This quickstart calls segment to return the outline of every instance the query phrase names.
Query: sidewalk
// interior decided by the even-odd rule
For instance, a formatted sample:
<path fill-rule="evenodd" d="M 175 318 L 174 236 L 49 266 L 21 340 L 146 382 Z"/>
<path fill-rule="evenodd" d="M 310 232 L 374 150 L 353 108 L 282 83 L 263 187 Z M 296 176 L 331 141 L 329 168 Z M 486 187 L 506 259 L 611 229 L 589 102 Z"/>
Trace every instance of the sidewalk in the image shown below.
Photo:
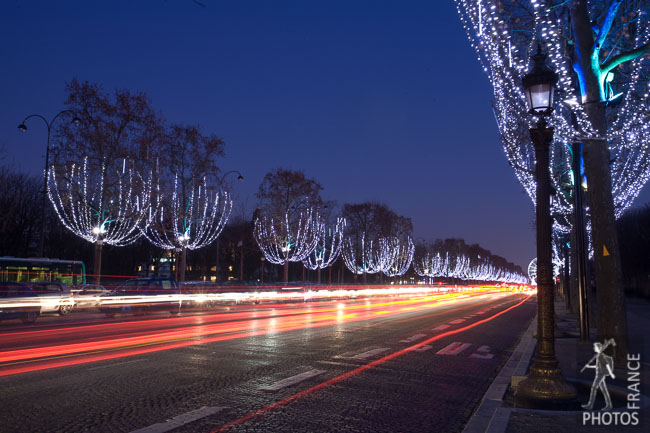
<path fill-rule="evenodd" d="M 584 411 L 551 411 L 531 410 L 514 407 L 514 394 L 518 383 L 527 372 L 535 349 L 536 317 L 522 336 L 519 344 L 508 361 L 487 391 L 481 403 L 465 427 L 462 433 L 535 433 L 539 432 L 568 433 L 588 432 L 596 430 L 606 433 L 650 431 L 650 399 L 642 399 L 638 413 L 639 425 L 590 424 L 590 420 L 583 421 Z M 577 317 L 565 308 L 563 300 L 555 303 L 557 328 L 556 337 L 556 355 L 564 377 L 577 386 L 579 402 L 586 403 L 595 372 L 590 369 L 580 374 L 580 370 L 593 355 L 593 342 L 580 342 Z M 650 302 L 641 299 L 627 298 L 628 330 L 630 336 L 629 353 L 639 353 L 641 357 L 641 370 L 640 381 L 642 394 L 648 397 L 650 389 L 650 336 L 644 336 L 650 329 Z M 626 410 L 628 375 L 627 365 L 615 365 L 615 379 L 608 378 L 607 385 L 614 404 L 614 409 L 608 417 L 620 417 L 623 412 L 632 413 Z M 595 409 L 599 409 L 605 404 L 602 395 L 599 391 L 596 401 Z M 597 416 L 605 413 L 597 410 L 592 412 Z M 595 339 L 595 330 L 591 334 Z M 611 354 L 611 348 L 606 353 Z"/>

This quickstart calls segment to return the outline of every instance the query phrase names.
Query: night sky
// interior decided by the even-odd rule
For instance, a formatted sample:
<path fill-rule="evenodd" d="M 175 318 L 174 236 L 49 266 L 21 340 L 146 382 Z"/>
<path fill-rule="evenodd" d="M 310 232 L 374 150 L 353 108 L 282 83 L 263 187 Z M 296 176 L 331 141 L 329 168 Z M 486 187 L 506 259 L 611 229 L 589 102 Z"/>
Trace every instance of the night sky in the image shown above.
<path fill-rule="evenodd" d="M 246 180 L 234 186 L 240 207 L 254 208 L 254 194 L 264 174 L 275 167 L 301 169 L 324 185 L 323 197 L 341 203 L 377 200 L 413 220 L 416 239 L 461 237 L 525 267 L 535 255 L 533 202 L 523 192 L 506 160 L 491 109 L 492 91 L 460 24 L 453 1 L 246 1 L 175 0 L 161 1 L 53 1 L 5 0 L 0 4 L 0 80 L 0 143 L 10 164 L 35 174 L 43 170 L 46 139 L 46 127 L 33 118 L 24 134 L 15 128 L 27 114 L 38 113 L 50 118 L 63 108 L 65 83 L 74 77 L 101 84 L 109 92 L 116 88 L 145 91 L 168 121 L 200 125 L 205 133 L 216 133 L 226 141 L 226 157 L 222 163 L 222 171 L 241 170 Z M 650 203 L 650 189 L 646 186 L 634 206 Z"/>

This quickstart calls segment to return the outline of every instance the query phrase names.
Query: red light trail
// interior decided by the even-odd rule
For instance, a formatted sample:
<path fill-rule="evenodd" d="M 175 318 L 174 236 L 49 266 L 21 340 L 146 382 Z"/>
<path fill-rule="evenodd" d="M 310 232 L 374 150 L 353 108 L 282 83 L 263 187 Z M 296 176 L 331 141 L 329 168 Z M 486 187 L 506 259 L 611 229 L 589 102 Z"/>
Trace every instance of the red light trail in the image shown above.
<path fill-rule="evenodd" d="M 225 431 L 237 425 L 253 419 L 279 407 L 284 406 L 300 398 L 326 388 L 337 383 L 405 354 L 418 348 L 451 335 L 460 333 L 490 321 L 525 303 L 533 295 L 528 295 L 525 299 L 516 304 L 505 309 L 491 316 L 455 330 L 447 331 L 415 344 L 385 356 L 344 373 L 278 401 L 270 405 L 228 423 L 210 433 L 217 433 Z"/>

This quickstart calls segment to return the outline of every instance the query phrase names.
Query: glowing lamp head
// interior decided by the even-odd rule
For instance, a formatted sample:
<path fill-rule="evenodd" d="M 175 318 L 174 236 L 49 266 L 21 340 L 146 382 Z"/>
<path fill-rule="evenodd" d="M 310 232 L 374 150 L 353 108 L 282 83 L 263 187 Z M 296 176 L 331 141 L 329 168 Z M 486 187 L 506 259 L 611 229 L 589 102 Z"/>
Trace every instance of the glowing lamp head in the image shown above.
<path fill-rule="evenodd" d="M 93 227 L 92 232 L 95 235 L 101 235 L 106 233 L 106 231 L 103 224 L 100 226 Z"/>
<path fill-rule="evenodd" d="M 538 45 L 537 53 L 532 56 L 533 65 L 530 71 L 523 77 L 522 81 L 530 114 L 547 115 L 552 112 L 553 99 L 555 86 L 558 81 L 558 76 L 546 63 L 547 56 L 541 52 L 541 46 Z"/>
<path fill-rule="evenodd" d="M 76 125 L 79 125 L 81 123 L 81 119 L 77 116 L 75 115 L 73 119 L 72 118 L 72 123 Z"/>
<path fill-rule="evenodd" d="M 24 122 L 19 125 L 18 126 L 18 130 L 22 132 L 26 132 L 27 131 L 27 127 Z"/>

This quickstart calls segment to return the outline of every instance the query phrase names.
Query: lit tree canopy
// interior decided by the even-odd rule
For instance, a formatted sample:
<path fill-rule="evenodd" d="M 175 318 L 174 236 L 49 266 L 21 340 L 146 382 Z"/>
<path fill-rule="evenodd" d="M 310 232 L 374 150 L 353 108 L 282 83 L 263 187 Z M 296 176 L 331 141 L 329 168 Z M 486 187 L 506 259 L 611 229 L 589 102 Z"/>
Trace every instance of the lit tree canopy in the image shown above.
<path fill-rule="evenodd" d="M 555 139 L 551 149 L 552 186 L 558 191 L 567 190 L 564 184 L 573 182 L 570 171 L 570 154 L 567 150 L 567 144 L 579 139 L 606 137 L 611 154 L 612 189 L 616 216 L 620 216 L 638 194 L 650 175 L 649 128 L 650 108 L 648 104 L 650 65 L 650 27 L 648 23 L 650 4 L 647 0 L 601 2 L 581 0 L 566 1 L 518 0 L 456 0 L 459 15 L 480 62 L 494 88 L 494 110 L 508 160 L 531 199 L 535 202 L 534 153 L 528 134 L 528 125 L 520 120 L 527 118 L 527 109 L 520 78 L 528 71 L 530 56 L 539 42 L 549 57 L 549 62 L 560 77 L 555 95 L 554 110 L 550 123 L 555 128 Z M 560 217 L 556 229 L 568 232 L 568 222 L 560 216 L 571 212 L 570 198 L 560 193 L 554 205 L 554 213 Z M 603 101 L 605 108 L 605 117 L 601 119 L 591 108 Z"/>
<path fill-rule="evenodd" d="M 139 227 L 143 222 L 150 205 L 151 189 L 151 175 L 145 179 L 134 169 L 129 161 L 123 160 L 121 170 L 109 170 L 103 166 L 92 170 L 87 159 L 79 164 L 71 163 L 63 167 L 51 167 L 48 172 L 48 195 L 58 216 L 66 228 L 78 236 L 92 243 L 104 243 L 117 246 L 129 245 L 141 236 Z"/>
<path fill-rule="evenodd" d="M 327 268 L 336 261 L 340 254 L 343 240 L 343 236 L 346 224 L 344 218 L 337 218 L 336 223 L 333 227 L 325 227 L 320 232 L 320 236 L 313 251 L 312 251 L 302 263 L 309 269 L 314 270 Z"/>
<path fill-rule="evenodd" d="M 153 205 L 150 209 L 143 233 L 156 246 L 166 249 L 177 249 L 186 248 L 192 250 L 198 249 L 209 245 L 218 237 L 229 218 L 232 208 L 232 200 L 227 192 L 220 191 L 214 186 L 210 187 L 205 177 L 201 181 L 192 186 L 187 185 L 183 188 L 179 179 L 175 180 L 173 192 L 170 196 L 164 194 L 158 185 L 154 194 Z"/>

